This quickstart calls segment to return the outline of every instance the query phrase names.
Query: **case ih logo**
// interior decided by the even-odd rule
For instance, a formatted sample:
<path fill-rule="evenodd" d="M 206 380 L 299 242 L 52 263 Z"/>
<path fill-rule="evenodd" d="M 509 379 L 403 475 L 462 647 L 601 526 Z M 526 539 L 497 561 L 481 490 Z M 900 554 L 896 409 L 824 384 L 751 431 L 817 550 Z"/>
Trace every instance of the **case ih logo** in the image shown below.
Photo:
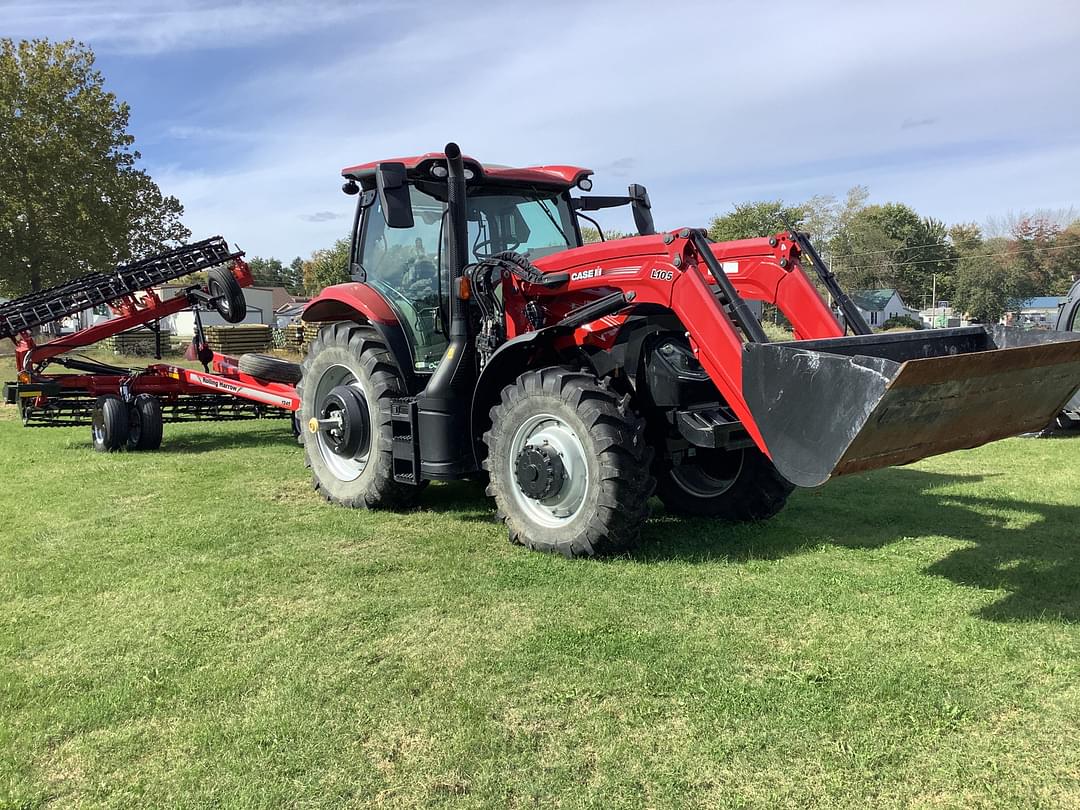
<path fill-rule="evenodd" d="M 571 281 L 586 280 L 602 275 L 602 268 L 598 266 L 598 267 L 592 269 L 575 272 L 571 274 Z"/>

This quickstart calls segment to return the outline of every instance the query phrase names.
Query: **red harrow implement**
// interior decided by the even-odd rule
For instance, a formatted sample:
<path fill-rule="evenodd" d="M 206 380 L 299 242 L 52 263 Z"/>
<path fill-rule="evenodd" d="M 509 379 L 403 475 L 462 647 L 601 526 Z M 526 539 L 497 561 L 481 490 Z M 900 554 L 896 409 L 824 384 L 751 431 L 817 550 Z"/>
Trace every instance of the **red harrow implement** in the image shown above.
<path fill-rule="evenodd" d="M 229 420 L 268 417 L 290 417 L 300 404 L 294 386 L 299 379 L 299 367 L 274 358 L 248 354 L 239 359 L 211 352 L 203 337 L 199 307 L 211 306 L 228 322 L 242 322 L 247 312 L 242 288 L 251 284 L 253 279 L 240 251 L 231 251 L 224 238 L 214 237 L 120 267 L 110 273 L 89 274 L 44 291 L 29 294 L 0 305 L 0 339 L 9 338 L 15 345 L 17 381 L 4 385 L 4 401 L 18 405 L 26 426 L 91 425 L 96 450 L 155 450 L 161 443 L 163 422 Z M 192 345 L 203 371 L 157 362 L 144 368 L 126 368 L 71 354 L 102 340 L 139 326 L 150 326 L 160 336 L 160 320 L 188 308 L 195 312 L 195 336 Z M 100 305 L 107 305 L 114 317 L 82 330 L 38 345 L 31 334 L 34 329 Z M 169 281 L 203 270 L 208 271 L 208 283 L 188 286 L 169 299 L 162 299 L 153 289 Z M 53 373 L 54 366 L 81 373 Z"/>

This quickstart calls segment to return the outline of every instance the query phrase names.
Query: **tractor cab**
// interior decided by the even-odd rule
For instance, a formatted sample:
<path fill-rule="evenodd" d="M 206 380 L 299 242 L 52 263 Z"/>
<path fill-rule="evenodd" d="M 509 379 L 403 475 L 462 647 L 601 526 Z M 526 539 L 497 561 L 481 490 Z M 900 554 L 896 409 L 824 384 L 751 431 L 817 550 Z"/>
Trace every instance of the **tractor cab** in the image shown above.
<path fill-rule="evenodd" d="M 437 153 L 391 162 L 365 164 L 343 170 L 345 193 L 360 193 L 352 241 L 351 277 L 377 291 L 398 315 L 412 352 L 413 372 L 424 374 L 436 368 L 448 347 L 449 303 L 454 271 L 449 262 L 450 230 L 447 223 L 447 190 L 445 157 Z M 467 208 L 466 264 L 510 249 L 534 258 L 580 246 L 582 238 L 571 208 L 570 186 L 592 173 L 577 167 L 518 169 L 484 166 L 466 157 Z M 390 189 L 389 173 L 395 174 L 400 185 Z"/>
<path fill-rule="evenodd" d="M 374 289 L 394 311 L 406 333 L 414 374 L 428 374 L 438 366 L 448 346 L 450 294 L 455 273 L 449 262 L 448 192 L 446 158 L 441 152 L 421 156 L 355 166 L 343 170 L 345 193 L 359 195 L 351 248 L 350 276 Z M 464 156 L 466 191 L 465 219 L 466 229 L 464 264 L 471 264 L 509 250 L 534 260 L 583 245 L 577 212 L 634 203 L 633 197 L 572 198 L 571 189 L 591 190 L 591 170 L 573 166 L 542 166 L 519 168 L 483 164 Z M 644 188 L 636 185 L 640 197 L 647 201 Z"/>

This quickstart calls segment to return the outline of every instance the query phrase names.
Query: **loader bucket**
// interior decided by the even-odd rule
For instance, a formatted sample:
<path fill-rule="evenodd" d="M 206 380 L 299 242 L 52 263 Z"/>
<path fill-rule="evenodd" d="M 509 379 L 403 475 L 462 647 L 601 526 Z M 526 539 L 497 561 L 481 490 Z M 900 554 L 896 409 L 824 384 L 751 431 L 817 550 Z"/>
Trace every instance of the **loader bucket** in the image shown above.
<path fill-rule="evenodd" d="M 1041 429 L 1053 419 L 1080 383 L 1080 333 L 1028 332 L 1007 326 L 969 327 L 778 343 L 748 343 L 743 360 L 743 393 L 776 467 L 784 477 L 798 486 L 817 486 L 834 476 L 909 463 L 926 457 Z"/>

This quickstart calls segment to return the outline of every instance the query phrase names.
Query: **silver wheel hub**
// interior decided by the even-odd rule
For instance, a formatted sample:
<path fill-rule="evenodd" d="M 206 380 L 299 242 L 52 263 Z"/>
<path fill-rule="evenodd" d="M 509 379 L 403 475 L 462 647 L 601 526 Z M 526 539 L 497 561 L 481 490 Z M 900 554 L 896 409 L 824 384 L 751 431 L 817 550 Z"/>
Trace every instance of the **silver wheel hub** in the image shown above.
<path fill-rule="evenodd" d="M 342 455 L 340 427 L 335 431 L 332 426 L 327 424 L 322 426 L 315 434 L 315 448 L 326 466 L 337 479 L 343 481 L 352 481 L 358 478 L 366 468 L 370 452 L 368 443 L 364 444 L 363 451 L 354 455 Z M 318 379 L 315 392 L 315 411 L 324 418 L 316 421 L 340 421 L 340 416 L 336 413 L 321 414 L 323 406 L 332 391 L 339 386 L 347 386 L 356 390 L 367 408 L 366 398 L 356 374 L 346 366 L 335 365 L 328 368 Z"/>
<path fill-rule="evenodd" d="M 541 525 L 554 528 L 567 524 L 578 516 L 585 502 L 589 484 L 588 461 L 582 441 L 574 430 L 562 419 L 550 414 L 541 414 L 528 418 L 515 432 L 507 454 L 506 471 L 512 497 L 518 506 L 533 520 Z"/>

